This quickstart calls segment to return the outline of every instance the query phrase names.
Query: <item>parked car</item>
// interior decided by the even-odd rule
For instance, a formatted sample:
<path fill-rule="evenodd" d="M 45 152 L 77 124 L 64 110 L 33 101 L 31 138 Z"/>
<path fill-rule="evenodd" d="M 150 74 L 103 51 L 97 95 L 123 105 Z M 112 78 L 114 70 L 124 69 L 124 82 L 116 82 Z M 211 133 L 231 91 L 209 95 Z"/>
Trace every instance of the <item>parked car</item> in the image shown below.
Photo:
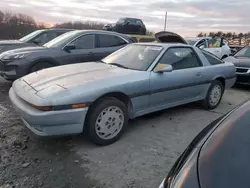
<path fill-rule="evenodd" d="M 141 19 L 133 18 L 120 18 L 113 27 L 113 31 L 126 34 L 133 34 L 146 35 L 146 27 L 142 20 Z"/>
<path fill-rule="evenodd" d="M 206 127 L 199 133 L 185 150 L 175 163 L 167 176 L 162 183 L 159 188 L 216 188 L 233 188 L 237 187 L 246 188 L 250 187 L 250 178 L 249 180 L 250 168 L 249 162 L 250 154 L 249 146 L 250 140 L 249 132 L 250 112 L 250 101 L 249 101 L 237 107 L 225 115 L 224 115 L 213 122 Z"/>
<path fill-rule="evenodd" d="M 217 37 L 214 38 L 210 37 L 195 37 L 193 38 L 185 38 L 188 44 L 192 45 L 210 52 L 217 56 L 218 58 L 223 59 L 231 55 L 231 50 L 228 44 L 229 44 L 227 40 L 225 38 Z"/>
<path fill-rule="evenodd" d="M 128 123 L 128 120 L 139 116 L 179 105 L 197 101 L 201 101 L 202 105 L 207 109 L 214 109 L 219 105 L 225 89 L 229 88 L 235 83 L 235 66 L 231 63 L 225 63 L 219 59 L 207 52 L 191 46 L 183 44 L 157 43 L 133 43 L 113 53 L 100 61 L 55 67 L 33 73 L 15 81 L 9 93 L 10 98 L 23 120 L 25 125 L 36 134 L 44 136 L 71 134 L 77 134 L 82 132 L 85 128 L 92 141 L 97 144 L 102 145 L 110 144 L 118 140 Z"/>
<path fill-rule="evenodd" d="M 103 26 L 103 30 L 109 31 L 113 31 L 113 28 L 115 24 L 106 24 Z"/>
<path fill-rule="evenodd" d="M 0 40 L 0 54 L 6 51 L 20 48 L 25 47 L 33 46 L 42 45 L 63 34 L 69 31 L 72 31 L 72 29 L 60 29 L 52 28 L 54 29 L 49 29 L 37 30 L 29 34 L 18 40 Z"/>
<path fill-rule="evenodd" d="M 231 50 L 231 54 L 234 54 L 246 46 L 236 45 L 231 45 L 229 46 Z"/>
<path fill-rule="evenodd" d="M 226 61 L 234 63 L 234 64 L 236 68 L 236 72 L 237 76 L 236 83 L 240 84 L 249 85 L 250 85 L 250 46 L 247 46 L 245 47 L 236 53 L 232 56 L 230 56 L 224 60 Z"/>
<path fill-rule="evenodd" d="M 123 47 L 129 43 L 134 41 L 128 36 L 114 32 L 89 30 L 76 30 L 64 34 L 51 41 L 40 47 L 31 47 L 23 48 L 5 52 L 0 55 L 0 75 L 7 80 L 14 80 L 19 78 L 30 73 L 43 69 L 55 66 L 69 64 L 92 61 L 96 61 L 100 60 L 115 51 Z"/>

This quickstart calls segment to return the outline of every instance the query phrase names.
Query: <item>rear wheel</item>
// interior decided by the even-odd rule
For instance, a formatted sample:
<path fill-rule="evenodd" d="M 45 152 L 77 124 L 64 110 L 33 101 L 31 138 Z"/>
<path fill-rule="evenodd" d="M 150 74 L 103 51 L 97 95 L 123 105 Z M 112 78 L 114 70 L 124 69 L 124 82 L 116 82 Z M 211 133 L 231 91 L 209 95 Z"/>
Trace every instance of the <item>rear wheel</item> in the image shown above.
<path fill-rule="evenodd" d="M 89 114 L 87 118 L 87 124 L 88 134 L 90 138 L 95 144 L 102 145 L 108 145 L 113 143 L 119 139 L 128 123 L 128 111 L 126 105 L 121 101 L 115 98 L 107 97 L 109 98 L 105 98 L 96 104 L 92 107 L 91 108 Z"/>
<path fill-rule="evenodd" d="M 38 71 L 44 69 L 49 68 L 54 66 L 50 63 L 46 62 L 40 62 L 42 63 L 38 63 L 32 66 L 29 72 L 30 73 Z"/>
<path fill-rule="evenodd" d="M 206 109 L 212 109 L 216 108 L 219 104 L 222 98 L 224 92 L 224 88 L 222 83 L 220 81 L 216 80 L 214 80 L 211 84 L 211 85 L 207 93 L 206 97 L 202 102 L 203 107 Z"/>

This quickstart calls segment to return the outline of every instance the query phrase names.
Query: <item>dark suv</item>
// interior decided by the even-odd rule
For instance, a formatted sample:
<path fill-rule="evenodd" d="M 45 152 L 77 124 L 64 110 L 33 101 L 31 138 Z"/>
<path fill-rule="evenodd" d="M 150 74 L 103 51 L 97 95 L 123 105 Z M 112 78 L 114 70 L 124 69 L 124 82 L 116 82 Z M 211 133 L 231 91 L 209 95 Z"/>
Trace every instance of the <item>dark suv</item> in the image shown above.
<path fill-rule="evenodd" d="M 146 28 L 144 24 L 141 19 L 133 18 L 120 18 L 116 23 L 113 28 L 113 31 L 126 34 L 134 34 L 145 35 L 146 33 Z"/>
<path fill-rule="evenodd" d="M 119 33 L 106 31 L 88 30 L 76 30 L 74 31 L 68 32 L 58 37 L 42 46 L 32 47 L 23 48 L 9 51 L 0 54 L 0 75 L 7 80 L 11 80 L 12 81 L 32 72 L 51 67 L 56 66 L 68 64 L 78 63 L 85 62 L 98 61 L 117 50 L 128 44 L 133 42 L 133 39 L 128 36 Z"/>
<path fill-rule="evenodd" d="M 24 47 L 33 46 L 42 45 L 48 42 L 62 34 L 63 34 L 69 31 L 72 31 L 72 29 L 60 29 L 52 28 L 54 29 L 49 29 L 37 30 L 29 34 L 18 40 L 0 40 L 0 53 L 4 52 L 5 51 L 11 50 Z"/>

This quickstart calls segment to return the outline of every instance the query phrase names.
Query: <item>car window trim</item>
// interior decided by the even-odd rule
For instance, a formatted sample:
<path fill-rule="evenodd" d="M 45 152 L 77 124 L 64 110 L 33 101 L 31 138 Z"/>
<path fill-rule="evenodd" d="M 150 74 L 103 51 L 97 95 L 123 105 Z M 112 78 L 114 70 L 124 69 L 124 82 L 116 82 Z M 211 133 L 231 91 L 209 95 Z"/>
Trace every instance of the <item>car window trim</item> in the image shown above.
<path fill-rule="evenodd" d="M 94 33 L 85 33 L 73 39 L 65 45 L 63 46 L 61 50 L 64 50 L 65 47 L 74 41 L 75 41 L 79 38 L 86 35 L 94 35 L 94 48 L 91 49 L 95 49 L 96 47 L 96 39 L 95 35 L 97 34 Z"/>
<path fill-rule="evenodd" d="M 200 65 L 201 66 L 195 67 L 186 68 L 186 69 L 190 69 L 195 68 L 202 67 L 204 66 L 200 58 L 196 52 L 192 47 L 186 46 L 173 46 L 168 48 L 162 53 L 162 54 L 161 56 L 155 65 L 152 69 L 151 71 L 155 71 L 154 70 L 159 63 L 160 61 L 163 57 L 165 53 L 167 53 L 168 50 L 174 48 L 188 48 L 192 50 L 194 52 L 195 56 L 197 59 Z M 184 69 L 177 69 L 180 70 L 186 70 Z M 174 70 L 172 71 L 176 71 L 178 70 Z"/>
<path fill-rule="evenodd" d="M 99 48 L 112 48 L 110 47 L 100 47 L 100 40 L 98 35 L 105 35 L 114 36 L 119 38 L 125 41 L 127 43 L 124 45 L 129 44 L 129 41 L 121 36 L 119 35 L 112 34 L 108 33 L 109 34 L 103 33 L 96 33 L 97 44 L 96 47 Z M 117 46 L 112 46 L 115 47 Z M 122 46 L 121 44 L 120 46 Z"/>

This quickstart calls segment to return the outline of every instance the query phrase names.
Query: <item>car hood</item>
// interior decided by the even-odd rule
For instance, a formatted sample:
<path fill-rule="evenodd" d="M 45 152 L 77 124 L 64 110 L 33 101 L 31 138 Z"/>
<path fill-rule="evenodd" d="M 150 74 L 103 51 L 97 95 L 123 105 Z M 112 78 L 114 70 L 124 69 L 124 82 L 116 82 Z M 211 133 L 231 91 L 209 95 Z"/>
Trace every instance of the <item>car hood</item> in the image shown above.
<path fill-rule="evenodd" d="M 224 61 L 233 63 L 236 67 L 246 67 L 250 68 L 250 58 L 246 57 L 238 57 L 230 56 L 225 59 L 224 60 Z"/>
<path fill-rule="evenodd" d="M 47 50 L 49 48 L 41 47 L 24 47 L 16 49 L 6 51 L 2 53 L 1 52 L 0 59 L 6 55 L 14 54 L 29 53 L 33 53 Z"/>
<path fill-rule="evenodd" d="M 19 40 L 0 40 L 0 46 L 5 45 L 9 45 L 22 44 L 23 42 Z"/>
<path fill-rule="evenodd" d="M 155 36 L 156 41 L 162 43 L 177 43 L 188 44 L 184 38 L 183 38 L 179 35 L 175 33 L 167 31 L 163 31 L 156 33 Z"/>
<path fill-rule="evenodd" d="M 26 82 L 29 86 L 35 90 L 40 97 L 45 97 L 49 95 L 57 90 L 65 90 L 76 87 L 81 86 L 81 87 L 90 84 L 96 83 L 101 80 L 113 77 L 120 76 L 134 72 L 138 72 L 138 71 L 127 69 L 125 69 L 110 65 L 102 63 L 91 62 L 89 63 L 82 63 L 71 65 L 60 66 L 52 68 L 47 69 L 33 73 L 19 79 Z M 49 94 L 46 92 L 51 92 Z"/>

